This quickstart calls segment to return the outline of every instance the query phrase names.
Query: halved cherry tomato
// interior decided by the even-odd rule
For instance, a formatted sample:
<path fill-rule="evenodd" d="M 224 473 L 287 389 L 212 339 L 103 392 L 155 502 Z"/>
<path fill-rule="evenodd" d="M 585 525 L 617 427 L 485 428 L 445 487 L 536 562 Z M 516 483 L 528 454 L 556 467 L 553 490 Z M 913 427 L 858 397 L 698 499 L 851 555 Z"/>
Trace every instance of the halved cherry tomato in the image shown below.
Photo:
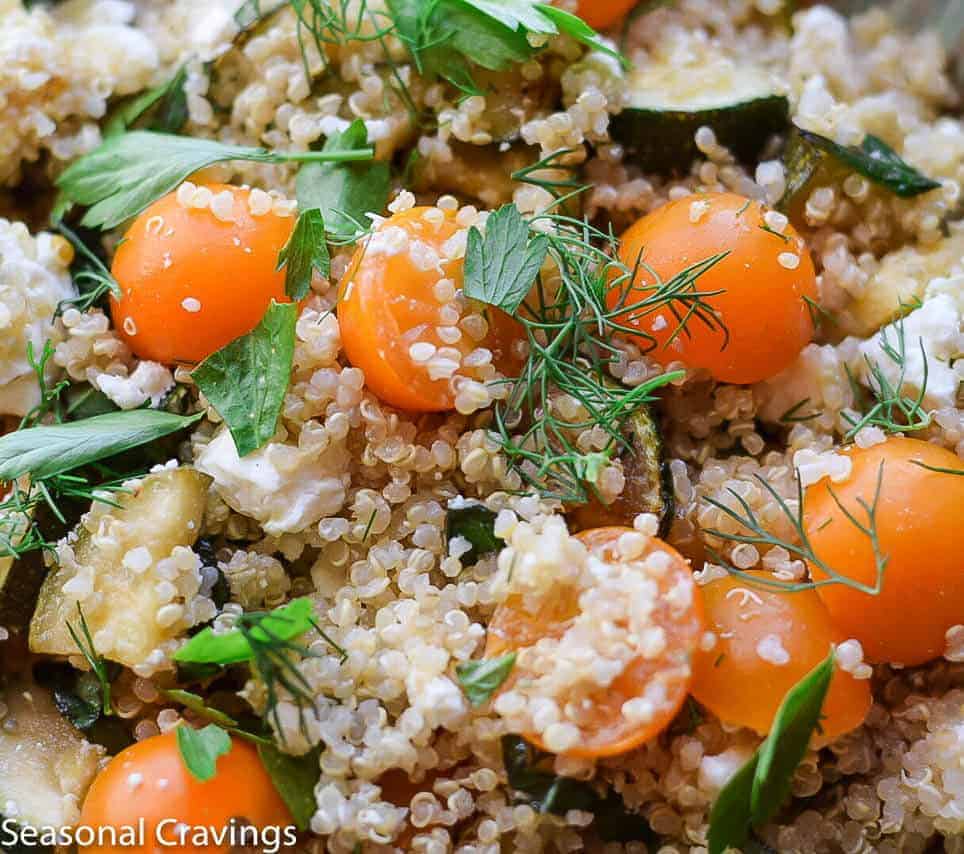
<path fill-rule="evenodd" d="M 653 537 L 638 561 L 660 551 L 669 558 L 666 570 L 657 578 L 658 596 L 652 616 L 653 624 L 665 633 L 665 650 L 655 657 L 634 659 L 606 689 L 587 697 L 587 708 L 579 724 L 584 736 L 579 746 L 566 751 L 567 755 L 589 758 L 612 756 L 628 752 L 656 736 L 670 724 L 686 699 L 691 681 L 691 659 L 703 632 L 703 611 L 689 565 L 673 548 Z M 536 613 L 524 609 L 518 596 L 511 597 L 497 609 L 488 627 L 485 657 L 492 658 L 513 650 L 531 646 L 543 638 L 558 638 L 564 635 L 579 609 L 578 592 L 571 587 L 553 590 Z M 615 548 L 621 535 L 632 530 L 624 527 L 605 527 L 584 531 L 577 535 L 590 551 L 609 561 L 621 560 Z M 659 684 L 665 690 L 665 700 L 646 724 L 629 721 L 623 714 L 623 703 L 645 695 L 647 688 Z M 544 749 L 544 745 L 537 735 L 525 734 L 526 739 Z M 504 688 L 514 684 L 511 676 Z"/>
<path fill-rule="evenodd" d="M 179 752 L 175 731 L 171 731 L 136 743 L 118 754 L 95 779 L 85 799 L 79 824 L 93 828 L 137 826 L 142 818 L 146 829 L 143 845 L 119 847 L 108 845 L 85 846 L 79 849 L 87 854 L 162 854 L 173 851 L 183 854 L 213 854 L 230 850 L 228 845 L 193 845 L 191 835 L 186 836 L 187 845 L 166 846 L 157 840 L 157 825 L 166 820 L 159 830 L 165 841 L 177 840 L 175 822 L 181 822 L 189 828 L 224 828 L 231 819 L 242 819 L 258 828 L 291 826 L 292 818 L 259 758 L 257 751 L 249 742 L 233 737 L 231 751 L 217 759 L 215 778 L 201 783 L 189 772 Z"/>
<path fill-rule="evenodd" d="M 704 368 L 719 381 L 748 384 L 773 376 L 788 366 L 813 336 L 813 322 L 806 298 L 817 298 L 815 271 L 805 243 L 788 223 L 779 234 L 763 220 L 767 210 L 762 204 L 731 193 L 708 193 L 688 196 L 666 204 L 639 220 L 623 234 L 619 255 L 622 262 L 636 273 L 633 283 L 612 287 L 609 296 L 610 308 L 625 307 L 618 319 L 640 331 L 639 345 L 664 364 L 676 360 L 694 368 Z M 726 256 L 696 279 L 691 288 L 681 290 L 676 298 L 652 311 L 639 304 L 652 296 L 659 280 L 664 285 L 684 270 L 724 252 Z M 702 293 L 703 313 L 696 313 L 696 301 L 686 298 L 686 293 Z M 718 317 L 710 325 L 707 309 L 712 309 Z"/>
<path fill-rule="evenodd" d="M 113 322 L 119 333 L 137 356 L 167 364 L 199 362 L 234 339 L 246 334 L 260 322 L 272 299 L 286 303 L 284 271 L 277 271 L 278 256 L 293 228 L 295 218 L 269 212 L 255 217 L 249 210 L 247 190 L 221 184 L 205 185 L 214 194 L 229 192 L 234 197 L 230 222 L 217 218 L 210 208 L 183 207 L 174 191 L 155 202 L 136 218 L 115 253 L 112 269 L 123 295 L 111 301 Z"/>
<path fill-rule="evenodd" d="M 941 468 L 961 472 L 964 464 L 953 452 L 917 439 L 894 437 L 874 446 L 844 450 L 852 460 L 852 473 L 843 483 L 829 483 L 825 478 L 807 489 L 805 500 L 804 524 L 816 555 L 835 571 L 872 588 L 878 578 L 872 539 L 848 520 L 832 496 L 864 526 L 869 526 L 868 507 L 872 507 L 880 476 L 880 493 L 875 515 L 879 554 L 887 559 L 881 592 L 875 596 L 842 584 L 823 585 L 818 591 L 836 625 L 849 637 L 859 639 L 869 660 L 913 666 L 941 656 L 946 648 L 946 631 L 964 621 L 964 585 L 961 571 L 964 552 L 964 476 L 934 471 Z M 816 580 L 827 578 L 818 566 L 809 567 Z"/>
<path fill-rule="evenodd" d="M 744 726 L 766 735 L 785 694 L 828 655 L 831 645 L 847 639 L 834 625 L 824 604 L 812 589 L 790 593 L 762 587 L 731 575 L 700 587 L 709 629 L 717 638 L 710 649 L 700 649 L 694 658 L 693 696 L 726 723 Z M 822 733 L 830 739 L 861 725 L 871 705 L 870 680 L 858 680 L 837 668 L 823 710 Z M 750 572 L 751 577 L 773 578 L 766 572 Z"/>
<path fill-rule="evenodd" d="M 456 351 L 460 359 L 481 348 L 491 352 L 491 363 L 508 372 L 518 360 L 512 355 L 512 345 L 521 338 L 521 325 L 499 309 L 481 305 L 450 316 L 459 299 L 449 293 L 462 287 L 463 261 L 445 246 L 459 231 L 454 212 L 420 206 L 394 215 L 380 225 L 372 238 L 357 251 L 342 281 L 338 312 L 344 351 L 353 365 L 363 370 L 367 387 L 386 403 L 411 411 L 445 411 L 455 407 L 456 393 L 452 379 L 431 377 L 431 355 L 416 361 L 412 347 L 419 344 L 433 352 Z M 484 379 L 486 366 L 460 366 L 454 376 Z M 478 325 L 465 327 L 460 318 L 474 312 L 484 317 L 483 335 L 477 335 Z"/>

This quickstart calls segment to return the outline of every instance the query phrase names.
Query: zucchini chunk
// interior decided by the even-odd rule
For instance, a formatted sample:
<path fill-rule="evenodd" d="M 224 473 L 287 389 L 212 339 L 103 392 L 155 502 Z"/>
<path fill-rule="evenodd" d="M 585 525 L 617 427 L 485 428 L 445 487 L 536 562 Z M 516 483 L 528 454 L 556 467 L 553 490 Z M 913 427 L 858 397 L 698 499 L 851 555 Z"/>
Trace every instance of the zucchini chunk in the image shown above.
<path fill-rule="evenodd" d="M 0 804 L 10 804 L 15 808 L 7 818 L 15 818 L 19 824 L 34 827 L 63 827 L 73 824 L 79 816 L 79 806 L 98 769 L 98 764 L 104 753 L 103 748 L 90 744 L 58 712 L 47 690 L 29 682 L 14 682 L 0 687 L 0 701 L 8 708 L 0 732 Z"/>
<path fill-rule="evenodd" d="M 662 440 L 657 423 L 649 407 L 641 406 L 626 424 L 631 446 L 623 455 L 625 486 L 621 495 L 608 505 L 595 498 L 586 504 L 573 507 L 567 514 L 573 531 L 612 525 L 632 526 L 636 516 L 641 513 L 654 513 L 660 520 L 658 535 L 663 537 L 670 531 L 675 511 L 674 491 L 670 468 L 663 455 Z"/>
<path fill-rule="evenodd" d="M 787 97 L 779 92 L 770 73 L 754 66 L 736 65 L 731 59 L 710 56 L 682 65 L 669 59 L 643 65 L 629 77 L 629 105 L 611 120 L 611 135 L 626 146 L 628 152 L 644 171 L 665 172 L 687 170 L 699 153 L 694 137 L 699 127 L 708 126 L 715 132 L 718 142 L 726 146 L 741 160 L 752 161 L 757 157 L 770 137 L 785 131 L 789 124 L 789 103 Z"/>
<path fill-rule="evenodd" d="M 158 612 L 166 604 L 183 604 L 185 615 L 190 612 L 197 585 L 182 575 L 166 579 L 157 571 L 157 564 L 170 557 L 177 547 L 191 548 L 199 536 L 210 478 L 191 468 L 168 469 L 146 477 L 132 494 L 115 494 L 118 508 L 96 503 L 79 525 L 77 533 L 58 545 L 58 567 L 46 577 L 30 627 L 29 643 L 32 652 L 53 655 L 75 655 L 79 652 L 67 626 L 79 624 L 78 604 L 87 620 L 97 653 L 108 659 L 132 667 L 142 663 L 157 649 L 184 631 L 183 618 Z M 165 580 L 175 585 L 177 593 L 173 600 L 157 591 Z"/>
<path fill-rule="evenodd" d="M 940 183 L 925 176 L 906 162 L 882 140 L 870 134 L 866 135 L 859 146 L 846 146 L 815 133 L 794 126 L 786 147 L 783 160 L 788 182 L 785 192 L 777 207 L 798 221 L 807 198 L 814 187 L 838 182 L 855 171 L 901 198 L 910 198 L 940 187 Z"/>

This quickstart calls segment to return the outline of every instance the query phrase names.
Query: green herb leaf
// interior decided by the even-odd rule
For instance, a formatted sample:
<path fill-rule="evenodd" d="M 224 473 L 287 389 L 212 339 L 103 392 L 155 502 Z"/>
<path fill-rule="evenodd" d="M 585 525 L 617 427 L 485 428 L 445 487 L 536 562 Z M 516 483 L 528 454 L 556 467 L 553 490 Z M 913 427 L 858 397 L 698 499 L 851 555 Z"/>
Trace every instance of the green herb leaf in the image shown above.
<path fill-rule="evenodd" d="M 821 711 L 834 671 L 834 651 L 830 650 L 828 657 L 789 690 L 780 705 L 769 734 L 752 757 L 730 780 L 719 794 L 710 814 L 709 854 L 720 854 L 730 847 L 741 847 L 747 840 L 752 826 L 760 826 L 770 820 L 790 794 L 793 774 L 806 752 L 811 737 L 818 727 Z"/>
<path fill-rule="evenodd" d="M 547 255 L 549 244 L 546 235 L 538 235 L 530 240 L 529 227 L 514 204 L 507 204 L 489 216 L 485 226 L 485 236 L 473 225 L 468 234 L 464 267 L 464 291 L 466 296 L 501 308 L 513 315 L 529 292 Z"/>
<path fill-rule="evenodd" d="M 226 714 L 207 705 L 202 697 L 194 693 L 179 689 L 166 689 L 161 691 L 162 695 L 171 701 L 179 704 L 214 723 L 226 728 L 234 728 L 238 726 L 238 722 Z"/>
<path fill-rule="evenodd" d="M 579 18 L 556 8 L 530 0 L 437 0 L 429 4 L 417 0 L 388 0 L 388 7 L 398 35 L 409 49 L 420 73 L 428 77 L 441 76 L 466 93 L 481 93 L 473 80 L 469 64 L 496 71 L 527 60 L 540 51 L 529 43 L 529 34 L 550 36 L 563 33 L 591 46 L 623 59 L 620 55 L 600 42 L 595 31 Z"/>
<path fill-rule="evenodd" d="M 285 394 L 289 385 L 294 349 L 297 303 L 280 304 L 273 301 L 261 321 L 252 332 L 237 339 L 207 358 L 192 374 L 197 385 L 226 423 L 234 440 L 239 456 L 244 456 L 258 449 L 274 435 Z"/>
<path fill-rule="evenodd" d="M 199 781 L 206 782 L 214 778 L 218 758 L 230 752 L 232 745 L 231 739 L 228 733 L 215 724 L 210 724 L 199 731 L 185 724 L 176 728 L 177 742 L 181 758 L 188 771 Z"/>
<path fill-rule="evenodd" d="M 138 409 L 105 414 L 78 421 L 32 427 L 16 431 L 0 437 L 0 481 L 12 481 L 21 475 L 28 474 L 38 480 L 67 472 L 87 464 L 148 443 L 188 427 L 203 417 L 203 412 L 190 416 L 181 416 L 162 411 Z"/>
<path fill-rule="evenodd" d="M 167 133 L 178 133 L 188 119 L 187 99 L 184 85 L 187 75 L 186 65 L 182 65 L 168 82 L 127 99 L 112 111 L 103 129 L 103 136 L 106 138 L 119 135 L 144 120 L 149 129 Z"/>
<path fill-rule="evenodd" d="M 498 658 L 492 659 L 484 659 L 462 663 L 456 666 L 456 672 L 460 683 L 469 701 L 473 707 L 478 707 L 484 704 L 509 676 L 515 664 L 517 653 L 513 651 Z"/>
<path fill-rule="evenodd" d="M 370 226 L 369 213 L 381 214 L 387 203 L 391 180 L 389 163 L 382 161 L 372 161 L 361 163 L 309 163 L 301 167 L 296 178 L 296 191 L 300 211 L 317 208 L 321 211 L 329 234 L 337 240 L 348 241 Z M 343 132 L 329 137 L 322 151 L 345 151 L 364 150 L 368 147 L 367 128 L 361 119 L 355 121 Z"/>
<path fill-rule="evenodd" d="M 560 776 L 536 766 L 546 755 L 540 754 L 520 736 L 508 735 L 502 738 L 503 761 L 507 772 L 509 787 L 524 796 L 524 800 L 540 812 L 563 815 L 570 809 L 591 811 L 601 800 L 595 790 L 584 781 Z"/>
<path fill-rule="evenodd" d="M 250 661 L 253 654 L 252 647 L 239 628 L 215 635 L 209 626 L 193 637 L 173 655 L 176 662 L 181 662 L 226 665 Z M 249 630 L 255 637 L 267 643 L 274 637 L 288 642 L 313 628 L 313 606 L 310 599 L 303 597 L 294 600 L 264 615 L 259 625 Z"/>
<path fill-rule="evenodd" d="M 763 824 L 773 816 L 790 794 L 792 776 L 805 754 L 812 735 L 818 727 L 823 704 L 828 693 L 834 670 L 834 653 L 832 648 L 826 659 L 789 690 L 781 703 L 767 738 L 758 750 L 758 763 L 753 782 L 751 804 L 754 824 Z"/>
<path fill-rule="evenodd" d="M 82 221 L 84 225 L 110 229 L 139 213 L 155 200 L 173 189 L 195 172 L 212 164 L 229 160 L 245 160 L 269 163 L 292 161 L 358 161 L 371 159 L 372 149 L 298 153 L 273 152 L 265 149 L 224 144 L 208 139 L 199 139 L 145 131 L 133 131 L 107 139 L 95 150 L 77 160 L 60 175 L 56 183 L 70 201 L 89 207 Z"/>
<path fill-rule="evenodd" d="M 717 797 L 711 810 L 708 843 L 709 854 L 723 854 L 729 847 L 740 848 L 749 836 L 752 822 L 751 795 L 759 755 L 755 753 L 726 784 Z"/>
<path fill-rule="evenodd" d="M 448 542 L 457 537 L 462 536 L 471 543 L 472 549 L 461 557 L 462 565 L 470 566 L 486 555 L 499 551 L 504 545 L 504 541 L 494 533 L 494 525 L 496 514 L 480 503 L 471 503 L 456 507 L 450 507 L 446 514 L 446 537 Z"/>
<path fill-rule="evenodd" d="M 310 291 L 312 272 L 316 270 L 324 277 L 330 276 L 330 258 L 325 230 L 325 224 L 321 211 L 317 208 L 311 208 L 300 213 L 290 237 L 279 255 L 278 269 L 284 267 L 286 272 L 285 285 L 287 295 L 297 302 L 304 299 Z"/>
<path fill-rule="evenodd" d="M 619 60 L 623 67 L 627 67 L 630 63 L 620 52 L 603 43 L 597 32 L 579 17 L 562 9 L 544 4 L 538 4 L 538 10 L 554 24 L 558 32 L 568 36 L 593 49 L 607 54 Z"/>
<path fill-rule="evenodd" d="M 298 829 L 304 831 L 309 828 L 311 819 L 317 809 L 314 791 L 320 777 L 320 751 L 316 749 L 302 756 L 293 756 L 283 753 L 272 744 L 259 744 L 258 749 L 260 757 L 277 790 L 288 807 Z"/>

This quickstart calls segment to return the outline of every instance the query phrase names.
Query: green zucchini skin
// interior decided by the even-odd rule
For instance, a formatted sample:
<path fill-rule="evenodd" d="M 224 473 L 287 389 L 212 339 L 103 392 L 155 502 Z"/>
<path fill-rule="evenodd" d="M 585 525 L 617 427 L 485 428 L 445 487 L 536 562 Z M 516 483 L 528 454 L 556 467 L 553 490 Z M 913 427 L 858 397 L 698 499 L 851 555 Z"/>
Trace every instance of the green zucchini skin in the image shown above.
<path fill-rule="evenodd" d="M 688 111 L 684 110 L 628 107 L 611 119 L 610 130 L 612 136 L 626 147 L 628 156 L 646 172 L 666 173 L 687 171 L 695 159 L 701 156 L 694 139 L 697 130 L 704 125 L 712 128 L 719 143 L 729 148 L 740 161 L 754 162 L 771 136 L 784 133 L 789 125 L 789 101 L 783 95 L 768 95 L 729 106 Z"/>
<path fill-rule="evenodd" d="M 597 499 L 571 509 L 568 515 L 574 530 L 615 525 L 632 526 L 636 516 L 641 513 L 654 513 L 659 519 L 658 535 L 663 538 L 669 533 L 675 514 L 675 502 L 672 476 L 669 464 L 664 455 L 662 438 L 652 410 L 644 405 L 628 420 L 626 428 L 631 447 L 622 455 L 626 483 L 622 494 L 608 506 Z"/>

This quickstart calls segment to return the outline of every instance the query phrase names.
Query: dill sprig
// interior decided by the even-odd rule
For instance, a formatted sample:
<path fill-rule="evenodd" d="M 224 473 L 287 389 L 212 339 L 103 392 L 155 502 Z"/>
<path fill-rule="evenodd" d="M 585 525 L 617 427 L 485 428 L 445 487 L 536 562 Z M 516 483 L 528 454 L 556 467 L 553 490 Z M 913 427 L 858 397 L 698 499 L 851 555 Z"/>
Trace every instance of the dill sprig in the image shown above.
<path fill-rule="evenodd" d="M 876 426 L 889 433 L 917 431 L 930 426 L 931 416 L 922 406 L 927 387 L 929 367 L 927 355 L 922 338 L 918 341 L 923 362 L 923 373 L 919 391 L 916 397 L 909 397 L 903 393 L 907 370 L 907 354 L 903 317 L 895 322 L 895 341 L 891 342 L 886 328 L 880 331 L 879 340 L 882 353 L 897 368 L 898 374 L 896 382 L 891 382 L 879 361 L 864 355 L 868 373 L 867 384 L 873 401 L 864 415 L 858 419 L 845 412 L 843 417 L 852 425 L 845 436 L 851 440 L 863 427 Z M 847 375 L 855 397 L 861 398 L 862 388 L 847 365 Z"/>
<path fill-rule="evenodd" d="M 63 392 L 69 387 L 70 383 L 68 379 L 61 380 L 52 386 L 48 383 L 47 376 L 48 365 L 55 352 L 54 346 L 50 340 L 46 340 L 39 358 L 36 357 L 32 340 L 28 341 L 26 347 L 27 361 L 36 377 L 40 393 L 40 401 L 23 416 L 18 429 L 32 427 L 50 415 L 58 422 L 63 421 L 63 406 L 60 398 Z"/>
<path fill-rule="evenodd" d="M 595 477 L 613 458 L 630 447 L 622 426 L 640 406 L 653 399 L 653 391 L 684 376 L 682 372 L 663 373 L 632 389 L 615 382 L 609 369 L 624 356 L 613 335 L 627 334 L 649 352 L 658 345 L 655 339 L 631 324 L 658 311 L 668 310 L 678 322 L 672 337 L 688 334 L 688 325 L 695 320 L 723 332 L 725 344 L 727 330 L 708 299 L 719 291 L 701 291 L 697 285 L 700 276 L 725 257 L 722 253 L 694 264 L 665 281 L 647 267 L 652 282 L 636 283 L 640 262 L 631 270 L 618 257 L 618 241 L 611 228 L 604 232 L 585 221 L 559 212 L 569 200 L 587 189 L 576 179 L 575 168 L 565 162 L 566 152 L 559 152 L 513 174 L 514 179 L 543 188 L 554 198 L 551 206 L 528 222 L 533 235 L 548 242 L 547 262 L 553 273 L 538 276 L 530 294 L 514 314 L 525 332 L 528 354 L 519 376 L 501 381 L 512 386 L 507 398 L 494 406 L 493 428 L 508 462 L 524 483 L 545 496 L 567 502 L 585 502 L 596 492 Z M 605 447 L 590 454 L 578 446 L 578 435 L 596 427 L 609 436 Z M 579 404 L 585 415 L 571 419 L 560 414 L 553 400 L 566 394 Z M 545 172 L 556 169 L 563 170 L 559 177 Z"/>
<path fill-rule="evenodd" d="M 77 607 L 80 624 L 80 632 L 68 621 L 65 625 L 75 644 L 97 678 L 101 687 L 102 699 L 102 710 L 104 715 L 112 715 L 111 694 L 111 682 L 108 665 L 105 659 L 96 652 L 91 634 L 84 614 L 79 601 Z"/>
<path fill-rule="evenodd" d="M 265 716 L 272 721 L 279 738 L 284 744 L 285 738 L 278 709 L 284 691 L 298 707 L 300 727 L 303 735 L 308 738 L 305 711 L 316 706 L 312 687 L 299 667 L 306 659 L 321 658 L 321 654 L 294 640 L 285 637 L 270 627 L 272 623 L 297 624 L 295 619 L 276 612 L 251 612 L 240 615 L 234 625 L 251 648 L 250 667 L 264 685 L 266 697 Z M 347 652 L 330 638 L 311 617 L 307 622 L 338 655 L 343 663 L 347 658 Z"/>
<path fill-rule="evenodd" d="M 787 592 L 795 592 L 835 584 L 842 584 L 869 595 L 878 595 L 882 588 L 889 556 L 882 552 L 877 529 L 877 509 L 881 492 L 884 466 L 882 461 L 879 467 L 873 500 L 869 502 L 861 496 L 855 500 L 866 515 L 866 521 L 862 521 L 850 510 L 845 507 L 831 486 L 827 487 L 830 496 L 850 524 L 870 540 L 875 562 L 875 582 L 871 585 L 855 580 L 827 563 L 816 554 L 804 524 L 805 494 L 798 471 L 795 471 L 797 508 L 795 512 L 768 480 L 759 475 L 754 475 L 755 479 L 776 502 L 783 516 L 797 535 L 797 541 L 786 540 L 771 533 L 765 528 L 749 504 L 737 491 L 728 487 L 727 491 L 734 497 L 740 506 L 740 511 L 712 497 L 705 497 L 706 501 L 736 522 L 749 533 L 726 532 L 713 528 L 703 528 L 704 533 L 722 540 L 768 547 L 781 547 L 796 557 L 819 569 L 827 577 L 803 582 L 788 582 L 751 575 L 732 566 L 714 550 L 708 550 L 712 560 L 722 566 L 730 573 L 754 584 Z"/>

